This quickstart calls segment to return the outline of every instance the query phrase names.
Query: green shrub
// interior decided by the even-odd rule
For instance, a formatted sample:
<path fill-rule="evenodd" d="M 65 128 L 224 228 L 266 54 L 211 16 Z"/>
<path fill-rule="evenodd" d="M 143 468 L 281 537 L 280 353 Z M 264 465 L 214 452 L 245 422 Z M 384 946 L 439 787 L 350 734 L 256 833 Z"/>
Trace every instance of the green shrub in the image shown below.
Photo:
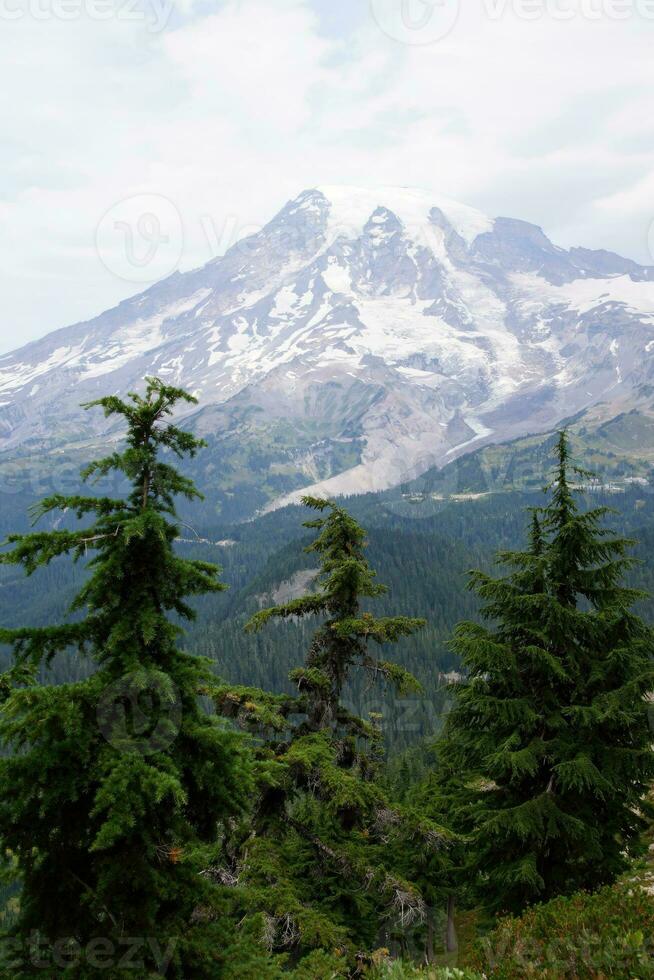
<path fill-rule="evenodd" d="M 343 980 L 351 975 L 348 967 L 347 960 L 336 952 L 330 954 L 323 950 L 315 950 L 305 957 L 296 969 L 291 974 L 293 980 Z"/>
<path fill-rule="evenodd" d="M 546 904 L 534 907 L 518 918 L 506 918 L 485 938 L 477 942 L 471 964 L 491 980 L 523 980 L 532 976 L 544 980 L 601 980 L 609 977 L 616 980 L 646 980 L 654 977 L 654 899 L 638 883 L 623 881 L 592 894 L 581 892 L 567 898 L 558 898 Z"/>

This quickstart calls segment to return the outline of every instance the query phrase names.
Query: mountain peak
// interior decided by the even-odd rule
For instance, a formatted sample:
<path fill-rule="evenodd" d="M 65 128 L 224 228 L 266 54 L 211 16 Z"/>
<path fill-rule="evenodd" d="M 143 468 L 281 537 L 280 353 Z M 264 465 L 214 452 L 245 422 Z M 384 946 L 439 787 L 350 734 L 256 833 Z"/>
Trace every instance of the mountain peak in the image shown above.
<path fill-rule="evenodd" d="M 379 208 L 384 208 L 396 215 L 408 233 L 417 237 L 424 228 L 432 224 L 430 215 L 436 210 L 443 214 L 453 229 L 469 246 L 478 235 L 492 230 L 494 222 L 480 211 L 437 194 L 413 187 L 391 186 L 367 187 L 348 185 L 319 185 L 315 188 L 303 191 L 293 203 L 304 209 L 319 207 L 323 200 L 328 206 L 330 232 L 334 234 L 341 233 L 349 237 L 358 237 L 373 213 Z"/>
<path fill-rule="evenodd" d="M 262 229 L 201 269 L 173 276 L 96 319 L 61 330 L 1 359 L 0 369 L 0 462 L 28 452 L 46 454 L 90 438 L 101 441 L 111 437 L 102 418 L 85 419 L 78 405 L 110 390 L 122 393 L 139 387 L 145 375 L 157 375 L 200 396 L 201 406 L 190 423 L 212 443 L 208 464 L 228 507 L 244 493 L 252 510 L 306 489 L 332 494 L 382 489 L 493 441 L 549 430 L 565 418 L 606 400 L 629 411 L 654 380 L 654 272 L 606 252 L 557 248 L 538 227 L 510 218 L 495 219 L 431 192 L 408 187 L 363 187 L 320 185 L 302 192 Z"/>

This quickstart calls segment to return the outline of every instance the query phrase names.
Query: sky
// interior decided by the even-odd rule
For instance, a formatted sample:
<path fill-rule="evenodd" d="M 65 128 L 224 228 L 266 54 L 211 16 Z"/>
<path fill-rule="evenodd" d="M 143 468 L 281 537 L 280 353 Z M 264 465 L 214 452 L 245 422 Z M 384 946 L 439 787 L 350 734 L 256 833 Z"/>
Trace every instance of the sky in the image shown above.
<path fill-rule="evenodd" d="M 474 206 L 489 214 L 517 217 L 539 224 L 557 244 L 611 249 L 644 263 L 654 263 L 654 0 L 0 0 L 0 296 L 0 352 L 12 350 L 54 329 L 92 317 L 175 270 L 200 266 L 264 223 L 301 190 L 323 184 L 417 186 Z"/>

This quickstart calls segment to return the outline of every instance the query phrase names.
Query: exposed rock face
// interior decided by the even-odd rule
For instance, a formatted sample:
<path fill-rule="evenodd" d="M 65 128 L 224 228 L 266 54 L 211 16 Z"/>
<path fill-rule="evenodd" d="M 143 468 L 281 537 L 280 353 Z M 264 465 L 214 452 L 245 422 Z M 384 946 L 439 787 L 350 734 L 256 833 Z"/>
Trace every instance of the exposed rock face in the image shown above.
<path fill-rule="evenodd" d="M 0 359 L 0 454 L 4 459 L 113 437 L 102 418 L 85 416 L 78 404 L 108 392 L 135 389 L 146 374 L 155 374 L 195 391 L 202 401 L 190 424 L 208 437 L 223 460 L 239 457 L 237 485 L 257 485 L 258 503 L 287 501 L 307 487 L 334 494 L 382 489 L 484 444 L 551 428 L 563 418 L 608 399 L 623 411 L 650 399 L 654 368 L 654 270 L 603 251 L 557 248 L 538 227 L 511 218 L 490 219 L 467 207 L 409 189 L 322 188 L 303 192 L 262 229 L 201 269 L 171 277 L 91 321 L 60 330 Z"/>

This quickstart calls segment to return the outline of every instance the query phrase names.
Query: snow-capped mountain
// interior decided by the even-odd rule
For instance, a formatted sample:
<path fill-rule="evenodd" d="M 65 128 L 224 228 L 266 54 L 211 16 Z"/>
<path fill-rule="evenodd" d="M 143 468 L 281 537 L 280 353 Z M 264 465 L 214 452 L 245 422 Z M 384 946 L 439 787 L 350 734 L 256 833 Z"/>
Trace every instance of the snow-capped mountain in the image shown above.
<path fill-rule="evenodd" d="M 652 401 L 654 370 L 654 269 L 603 251 L 556 248 L 537 226 L 509 218 L 490 219 L 471 208 L 413 189 L 324 187 L 303 192 L 257 233 L 198 270 L 172 276 L 93 320 L 57 331 L 0 359 L 0 452 L 3 458 L 60 451 L 62 447 L 112 438 L 102 418 L 85 415 L 78 405 L 106 392 L 134 390 L 149 373 L 191 389 L 201 400 L 191 423 L 214 447 L 208 471 L 226 494 L 250 486 L 252 507 L 283 502 L 307 487 L 335 494 L 382 489 L 485 444 L 550 429 L 565 417 L 607 401 L 619 411 Z"/>

